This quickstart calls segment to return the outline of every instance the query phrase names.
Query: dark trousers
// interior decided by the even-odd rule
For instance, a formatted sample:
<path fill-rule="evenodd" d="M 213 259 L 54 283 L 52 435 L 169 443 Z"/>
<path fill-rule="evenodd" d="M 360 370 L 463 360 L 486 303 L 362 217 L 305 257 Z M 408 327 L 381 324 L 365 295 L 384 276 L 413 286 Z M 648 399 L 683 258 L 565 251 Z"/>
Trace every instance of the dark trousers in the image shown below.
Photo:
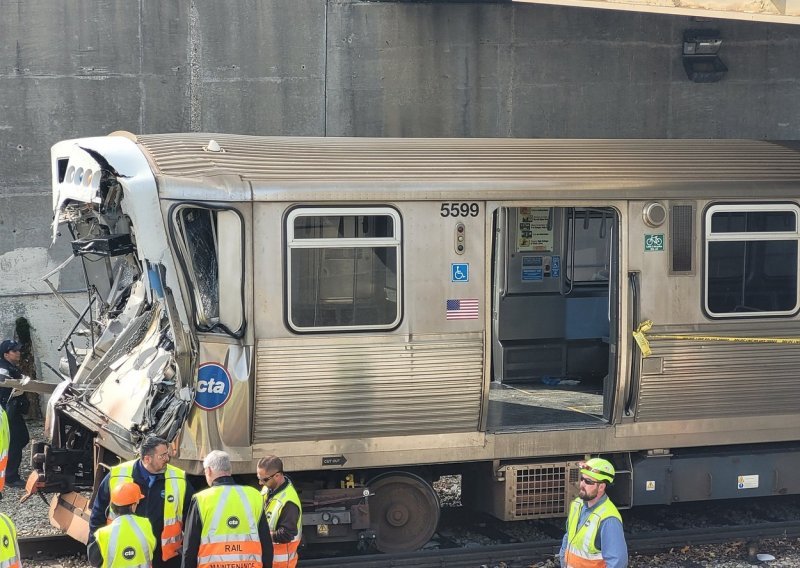
<path fill-rule="evenodd" d="M 6 471 L 6 482 L 12 482 L 20 479 L 19 474 L 19 470 L 22 460 L 22 453 L 25 446 L 29 443 L 30 439 L 29 433 L 23 415 L 15 410 L 11 404 L 7 410 L 9 420 L 10 438 L 8 461 Z"/>
<path fill-rule="evenodd" d="M 182 559 L 181 554 L 167 561 L 162 561 L 160 547 L 157 554 L 157 558 L 154 558 L 152 566 L 155 568 L 181 568 Z M 263 567 L 266 568 L 272 568 L 270 567 Z"/>

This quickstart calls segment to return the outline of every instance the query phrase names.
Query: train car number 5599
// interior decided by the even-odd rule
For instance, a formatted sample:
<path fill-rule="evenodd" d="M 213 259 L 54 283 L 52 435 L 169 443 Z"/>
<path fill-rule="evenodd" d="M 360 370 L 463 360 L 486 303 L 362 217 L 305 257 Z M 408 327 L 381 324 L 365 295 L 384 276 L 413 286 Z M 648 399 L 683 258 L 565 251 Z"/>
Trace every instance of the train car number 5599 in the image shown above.
<path fill-rule="evenodd" d="M 454 202 L 445 202 L 441 204 L 440 213 L 441 217 L 465 217 L 469 216 L 473 217 L 477 217 L 479 213 L 479 207 L 478 203 Z"/>

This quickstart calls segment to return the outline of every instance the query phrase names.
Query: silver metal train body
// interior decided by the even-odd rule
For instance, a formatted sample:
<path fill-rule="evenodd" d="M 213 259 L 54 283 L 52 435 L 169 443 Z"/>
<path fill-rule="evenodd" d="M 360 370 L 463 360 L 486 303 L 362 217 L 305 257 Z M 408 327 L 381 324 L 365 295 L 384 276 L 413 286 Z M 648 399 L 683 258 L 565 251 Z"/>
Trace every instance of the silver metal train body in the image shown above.
<path fill-rule="evenodd" d="M 603 454 L 618 466 L 614 497 L 620 506 L 797 492 L 800 346 L 788 339 L 797 335 L 800 298 L 798 279 L 800 159 L 799 144 L 724 140 L 603 140 L 272 138 L 218 134 L 114 135 L 60 142 L 52 148 L 55 232 L 70 228 L 74 253 L 84 261 L 91 301 L 76 326 L 90 342 L 66 341 L 67 380 L 50 403 L 51 442 L 36 449 L 39 490 L 61 492 L 59 509 L 76 509 L 74 488 L 92 487 L 104 471 L 97 464 L 131 456 L 142 435 L 155 432 L 174 442 L 178 464 L 199 475 L 203 456 L 214 448 L 231 453 L 237 473 L 252 474 L 259 457 L 277 453 L 304 489 L 308 540 L 374 538 L 382 551 L 420 547 L 434 531 L 440 508 L 430 482 L 443 473 L 461 474 L 463 502 L 509 520 L 562 515 L 576 491 L 577 465 L 586 455 Z"/>

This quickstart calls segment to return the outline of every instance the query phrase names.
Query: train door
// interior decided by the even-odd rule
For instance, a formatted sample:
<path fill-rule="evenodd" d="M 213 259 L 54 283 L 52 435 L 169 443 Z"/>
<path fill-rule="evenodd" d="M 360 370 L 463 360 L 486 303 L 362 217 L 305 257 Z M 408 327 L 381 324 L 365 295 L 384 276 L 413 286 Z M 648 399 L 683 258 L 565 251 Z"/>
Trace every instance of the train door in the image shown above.
<path fill-rule="evenodd" d="M 613 207 L 499 207 L 493 214 L 494 235 L 492 273 L 492 369 L 486 425 L 493 432 L 546 428 L 601 426 L 610 420 L 616 373 L 617 298 L 618 226 L 619 215 Z"/>

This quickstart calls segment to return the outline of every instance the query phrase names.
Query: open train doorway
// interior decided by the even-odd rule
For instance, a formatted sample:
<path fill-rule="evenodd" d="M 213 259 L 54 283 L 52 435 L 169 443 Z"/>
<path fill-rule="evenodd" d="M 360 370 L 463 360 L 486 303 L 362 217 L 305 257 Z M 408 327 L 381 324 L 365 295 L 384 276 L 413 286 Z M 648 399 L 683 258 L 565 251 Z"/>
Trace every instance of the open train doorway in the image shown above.
<path fill-rule="evenodd" d="M 487 417 L 487 430 L 495 432 L 559 428 L 602 426 L 610 420 L 616 373 L 617 268 L 619 243 L 619 214 L 614 207 L 500 207 L 494 213 L 492 341 L 492 376 Z"/>

